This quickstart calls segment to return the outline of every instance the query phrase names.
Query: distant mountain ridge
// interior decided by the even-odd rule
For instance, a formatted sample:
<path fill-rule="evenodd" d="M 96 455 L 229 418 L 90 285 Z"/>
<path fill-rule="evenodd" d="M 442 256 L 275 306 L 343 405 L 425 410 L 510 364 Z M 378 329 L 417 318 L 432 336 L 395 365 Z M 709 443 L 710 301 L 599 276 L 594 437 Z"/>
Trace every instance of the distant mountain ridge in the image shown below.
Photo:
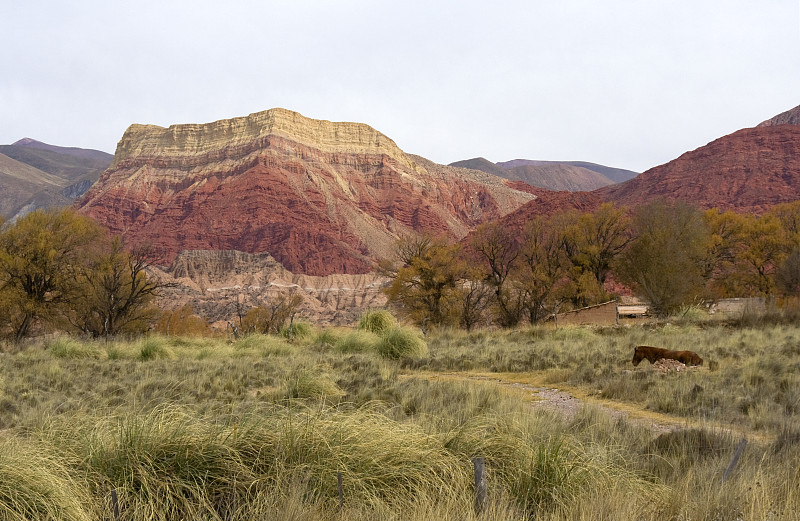
<path fill-rule="evenodd" d="M 0 216 L 12 219 L 39 208 L 67 206 L 84 193 L 110 164 L 113 156 L 101 151 L 71 147 L 61 147 L 44 143 L 28 138 L 24 138 L 11 145 L 0 145 Z"/>
<path fill-rule="evenodd" d="M 521 181 L 536 187 L 556 191 L 589 191 L 635 177 L 638 173 L 622 169 L 609 167 L 588 162 L 578 161 L 549 161 L 518 159 L 503 162 L 493 163 L 481 157 L 455 162 L 449 165 L 480 170 L 513 181 Z"/>
<path fill-rule="evenodd" d="M 667 163 L 650 169 L 633 179 L 626 182 L 601 188 L 592 192 L 602 199 L 633 207 L 658 199 L 681 200 L 705 209 L 712 208 L 752 213 L 760 213 L 775 205 L 800 199 L 800 106 L 778 115 L 754 127 L 739 130 L 686 153 Z"/>

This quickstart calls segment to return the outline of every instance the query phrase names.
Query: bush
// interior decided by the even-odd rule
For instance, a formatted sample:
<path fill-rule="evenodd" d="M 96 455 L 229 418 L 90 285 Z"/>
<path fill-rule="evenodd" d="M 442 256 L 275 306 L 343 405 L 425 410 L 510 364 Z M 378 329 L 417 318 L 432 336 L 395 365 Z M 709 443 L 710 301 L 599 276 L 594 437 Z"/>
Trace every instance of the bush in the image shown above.
<path fill-rule="evenodd" d="M 421 358 L 428 354 L 428 347 L 425 341 L 412 329 L 400 327 L 395 327 L 385 332 L 377 346 L 378 352 L 382 357 L 395 359 L 402 358 Z"/>
<path fill-rule="evenodd" d="M 389 311 L 383 310 L 370 310 L 363 314 L 359 322 L 358 329 L 368 331 L 373 333 L 380 334 L 392 328 L 396 327 L 397 321 L 393 315 Z"/>

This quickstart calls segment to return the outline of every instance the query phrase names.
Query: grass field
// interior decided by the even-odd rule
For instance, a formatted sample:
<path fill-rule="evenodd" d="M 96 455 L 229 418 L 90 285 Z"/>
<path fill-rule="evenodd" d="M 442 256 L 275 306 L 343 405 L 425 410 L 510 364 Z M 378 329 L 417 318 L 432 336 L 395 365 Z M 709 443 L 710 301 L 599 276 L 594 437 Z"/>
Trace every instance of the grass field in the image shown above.
<path fill-rule="evenodd" d="M 0 363 L 0 519 L 113 519 L 111 492 L 116 491 L 124 520 L 379 519 L 492 519 L 793 520 L 800 508 L 800 326 L 759 324 L 747 327 L 698 322 L 599 328 L 524 329 L 512 331 L 437 331 L 423 339 L 413 330 L 374 316 L 358 329 L 311 330 L 291 341 L 282 336 L 250 336 L 233 343 L 220 338 L 150 338 L 104 343 L 61 337 L 19 346 L 5 345 Z M 479 373 L 566 389 L 592 400 L 571 421 L 533 406 L 510 387 L 468 377 Z M 662 374 L 645 362 L 635 369 L 631 364 L 632 347 L 639 344 L 695 350 L 706 360 L 702 369 Z M 673 418 L 686 428 L 656 434 L 644 423 L 611 418 L 605 411 L 610 407 Z M 489 499 L 482 514 L 474 512 L 472 457 L 486 457 Z M 722 484 L 722 475 L 743 435 L 750 441 L 729 479 Z M 336 475 L 341 471 L 343 502 L 340 510 Z"/>

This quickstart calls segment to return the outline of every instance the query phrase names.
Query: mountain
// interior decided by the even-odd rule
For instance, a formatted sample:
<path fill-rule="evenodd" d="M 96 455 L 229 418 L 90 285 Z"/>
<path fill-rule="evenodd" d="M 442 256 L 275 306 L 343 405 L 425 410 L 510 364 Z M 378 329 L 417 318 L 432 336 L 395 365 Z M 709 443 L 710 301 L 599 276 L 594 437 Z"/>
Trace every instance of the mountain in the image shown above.
<path fill-rule="evenodd" d="M 506 178 L 506 170 L 498 165 L 482 157 L 479 157 L 450 163 L 449 166 L 458 167 L 482 171 L 488 173 L 501 177 Z"/>
<path fill-rule="evenodd" d="M 165 128 L 153 125 L 131 125 L 119 141 L 112 165 L 76 206 L 131 244 L 150 244 L 160 255 L 160 263 L 171 264 L 183 250 L 235 250 L 252 254 L 268 253 L 290 272 L 317 276 L 374 272 L 378 260 L 392 255 L 396 238 L 411 231 L 430 232 L 461 238 L 480 223 L 506 215 L 536 196 L 508 186 L 505 180 L 478 171 L 439 165 L 420 157 L 405 154 L 391 139 L 365 124 L 314 120 L 284 109 L 273 109 L 245 116 L 206 124 L 175 125 Z"/>
<path fill-rule="evenodd" d="M 771 126 L 788 124 L 795 125 L 800 125 L 800 106 L 798 106 L 761 123 L 757 126 L 760 127 Z"/>
<path fill-rule="evenodd" d="M 497 164 L 506 168 L 510 168 L 527 165 L 552 165 L 557 164 L 583 168 L 600 174 L 614 183 L 620 183 L 636 177 L 639 173 L 633 171 L 601 165 L 594 163 L 582 161 L 551 161 L 533 160 L 518 159 L 499 163 Z"/>
<path fill-rule="evenodd" d="M 537 187 L 555 191 L 568 191 L 572 192 L 583 191 L 589 191 L 615 183 L 602 174 L 581 167 L 577 167 L 561 163 L 549 163 L 545 164 L 525 164 L 505 168 L 506 175 L 504 177 L 510 180 L 522 181 Z"/>
<path fill-rule="evenodd" d="M 590 191 L 605 186 L 630 179 L 639 174 L 635 172 L 581 161 L 546 161 L 519 159 L 503 162 L 493 163 L 480 157 L 456 162 L 449 165 L 480 170 L 513 181 L 521 181 L 540 188 L 557 191 Z"/>
<path fill-rule="evenodd" d="M 660 198 L 685 201 L 703 208 L 717 208 L 742 212 L 759 213 L 776 204 L 800 199 L 800 125 L 778 124 L 743 129 L 718 139 L 665 164 L 653 168 L 626 182 L 601 188 L 592 192 L 599 197 L 622 205 L 635 206 Z"/>
<path fill-rule="evenodd" d="M 591 212 L 599 208 L 604 201 L 592 192 L 553 191 L 534 188 L 529 191 L 537 197 L 516 210 L 502 217 L 499 221 L 510 230 L 521 231 L 527 222 L 537 217 L 549 217 L 562 212 L 572 210 L 580 212 Z"/>
<path fill-rule="evenodd" d="M 39 142 L 27 137 L 10 145 L 0 145 L 0 214 L 5 218 L 14 218 L 39 208 L 66 206 L 72 203 L 74 199 L 86 192 L 91 185 L 110 164 L 113 156 L 103 152 L 87 149 L 60 147 Z"/>

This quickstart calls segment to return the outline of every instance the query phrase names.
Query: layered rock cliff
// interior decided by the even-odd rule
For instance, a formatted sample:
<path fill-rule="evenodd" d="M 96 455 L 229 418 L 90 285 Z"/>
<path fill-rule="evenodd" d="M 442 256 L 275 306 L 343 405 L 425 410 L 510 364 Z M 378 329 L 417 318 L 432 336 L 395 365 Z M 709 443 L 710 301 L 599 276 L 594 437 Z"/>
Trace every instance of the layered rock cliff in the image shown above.
<path fill-rule="evenodd" d="M 131 244 L 147 243 L 160 252 L 162 264 L 171 264 L 181 250 L 235 250 L 252 253 L 269 253 L 291 272 L 315 275 L 368 273 L 374 269 L 377 260 L 391 255 L 395 238 L 412 230 L 442 233 L 458 239 L 482 222 L 504 216 L 536 196 L 510 187 L 502 179 L 475 171 L 442 166 L 403 152 L 393 141 L 368 125 L 314 120 L 284 109 L 274 109 L 247 116 L 205 124 L 174 125 L 167 128 L 150 125 L 132 125 L 120 139 L 113 163 L 78 205 L 80 211 L 98 220 Z"/>
<path fill-rule="evenodd" d="M 268 254 L 251 254 L 235 251 L 189 251 L 179 253 L 170 267 L 164 269 L 154 268 L 155 275 L 174 283 L 163 295 L 162 307 L 173 309 L 188 303 L 198 312 L 218 327 L 225 327 L 225 321 L 234 320 L 240 310 L 268 304 L 281 295 L 294 294 L 301 297 L 298 315 L 315 323 L 341 325 L 354 323 L 365 310 L 385 306 L 386 298 L 381 290 L 389 279 L 375 273 L 354 275 L 340 274 L 319 277 L 292 273 L 287 270 Z"/>

